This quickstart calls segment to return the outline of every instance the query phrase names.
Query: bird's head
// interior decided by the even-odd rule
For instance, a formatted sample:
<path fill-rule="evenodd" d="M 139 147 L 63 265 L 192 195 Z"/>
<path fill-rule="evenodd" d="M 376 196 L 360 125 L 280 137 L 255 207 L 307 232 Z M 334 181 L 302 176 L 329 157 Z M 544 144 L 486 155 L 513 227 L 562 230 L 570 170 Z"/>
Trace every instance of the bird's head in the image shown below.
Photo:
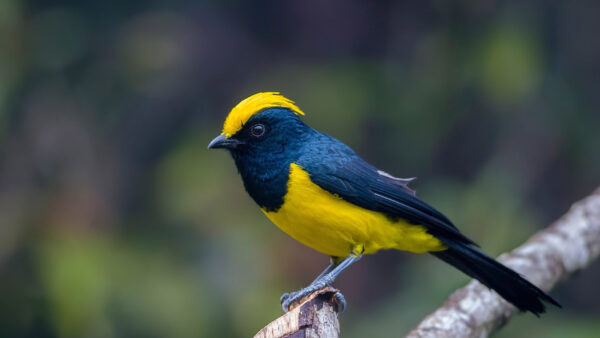
<path fill-rule="evenodd" d="M 245 99 L 239 103 L 231 110 L 224 123 L 222 133 L 211 141 L 208 147 L 209 149 L 222 148 L 228 149 L 231 153 L 239 167 L 264 167 L 275 168 L 292 160 L 307 135 L 309 128 L 300 120 L 300 116 L 305 114 L 292 101 L 276 92 L 260 92 Z"/>

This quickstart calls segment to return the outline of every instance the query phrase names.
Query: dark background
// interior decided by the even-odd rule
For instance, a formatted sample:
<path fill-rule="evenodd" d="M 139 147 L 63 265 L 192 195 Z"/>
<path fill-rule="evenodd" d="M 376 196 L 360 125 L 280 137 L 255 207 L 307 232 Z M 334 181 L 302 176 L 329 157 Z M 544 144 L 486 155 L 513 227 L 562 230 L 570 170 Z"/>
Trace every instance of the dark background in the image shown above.
<path fill-rule="evenodd" d="M 244 191 L 233 163 L 225 152 L 207 151 L 206 146 L 220 131 L 225 116 L 238 101 L 258 91 L 282 91 L 306 112 L 305 122 L 350 144 L 367 160 L 394 175 L 420 178 L 413 184 L 420 196 L 448 215 L 470 237 L 492 256 L 511 249 L 567 211 L 571 203 L 591 192 L 600 182 L 600 95 L 600 1 L 328 1 L 308 0 L 286 1 L 39 1 L 1 0 L 0 5 L 0 337 L 248 337 L 280 314 L 279 294 L 305 286 L 327 263 L 327 258 L 299 245 L 268 222 Z M 336 283 L 346 295 L 350 309 L 340 318 L 344 337 L 400 337 L 468 280 L 464 275 L 427 255 L 384 252 L 364 259 L 346 271 Z M 526 314 L 511 322 L 498 337 L 593 337 L 600 331 L 600 267 L 598 263 L 552 292 L 565 306 L 538 319 Z"/>

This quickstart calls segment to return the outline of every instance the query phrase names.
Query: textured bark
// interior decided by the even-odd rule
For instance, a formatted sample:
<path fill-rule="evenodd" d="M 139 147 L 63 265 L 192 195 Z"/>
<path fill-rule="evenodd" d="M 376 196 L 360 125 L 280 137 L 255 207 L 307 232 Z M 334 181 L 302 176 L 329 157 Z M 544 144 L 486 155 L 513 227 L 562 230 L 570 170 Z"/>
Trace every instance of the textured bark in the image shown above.
<path fill-rule="evenodd" d="M 549 291 L 560 281 L 565 279 L 590 265 L 600 254 L 600 188 L 594 194 L 573 205 L 569 212 L 546 229 L 539 231 L 525 243 L 511 252 L 500 256 L 499 261 L 517 271 L 543 290 Z M 407 337 L 486 337 L 506 323 L 517 309 L 474 279 L 465 287 L 453 293 L 443 305 L 423 320 Z"/>
<path fill-rule="evenodd" d="M 336 290 L 330 287 L 325 287 L 302 299 L 300 304 L 292 304 L 289 311 L 269 324 L 258 332 L 254 337 L 257 338 L 273 338 L 277 337 L 296 338 L 335 338 L 339 337 L 338 306 L 334 296 Z"/>

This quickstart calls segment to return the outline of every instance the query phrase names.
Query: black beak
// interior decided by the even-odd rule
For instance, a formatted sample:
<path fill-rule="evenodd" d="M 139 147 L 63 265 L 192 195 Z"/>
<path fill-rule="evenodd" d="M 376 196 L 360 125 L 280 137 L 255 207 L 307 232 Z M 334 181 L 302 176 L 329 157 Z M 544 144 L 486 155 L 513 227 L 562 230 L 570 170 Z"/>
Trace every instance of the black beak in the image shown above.
<path fill-rule="evenodd" d="M 209 143 L 208 148 L 209 149 L 225 148 L 228 149 L 235 149 L 241 142 L 235 139 L 229 138 L 227 138 L 223 133 L 215 138 Z"/>

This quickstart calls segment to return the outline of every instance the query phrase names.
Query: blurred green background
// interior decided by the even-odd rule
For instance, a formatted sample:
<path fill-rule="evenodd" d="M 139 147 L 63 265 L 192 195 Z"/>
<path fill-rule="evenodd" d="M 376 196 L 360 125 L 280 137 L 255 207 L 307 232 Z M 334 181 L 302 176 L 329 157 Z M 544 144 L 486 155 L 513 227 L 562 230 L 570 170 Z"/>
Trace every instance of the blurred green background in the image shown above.
<path fill-rule="evenodd" d="M 493 256 L 512 248 L 568 210 L 571 203 L 591 192 L 600 182 L 600 40 L 599 1 L 329 1 L 307 0 L 281 1 L 84 1 L 0 0 L 0 337 L 247 337 L 281 314 L 279 295 L 306 285 L 327 263 L 327 258 L 301 246 L 270 224 L 246 194 L 228 153 L 206 150 L 229 110 L 240 100 L 258 91 L 277 90 L 294 99 L 306 113 L 305 122 L 348 143 L 370 162 L 399 177 L 419 176 L 414 186 L 421 197 L 436 206 Z M 384 252 L 362 259 L 335 282 L 349 300 L 349 310 L 340 318 L 344 337 L 400 337 L 468 280 L 464 275 L 429 256 Z M 565 306 L 538 319 L 528 314 L 513 320 L 497 337 L 595 337 L 600 329 L 600 267 L 598 263 L 552 292 Z"/>

